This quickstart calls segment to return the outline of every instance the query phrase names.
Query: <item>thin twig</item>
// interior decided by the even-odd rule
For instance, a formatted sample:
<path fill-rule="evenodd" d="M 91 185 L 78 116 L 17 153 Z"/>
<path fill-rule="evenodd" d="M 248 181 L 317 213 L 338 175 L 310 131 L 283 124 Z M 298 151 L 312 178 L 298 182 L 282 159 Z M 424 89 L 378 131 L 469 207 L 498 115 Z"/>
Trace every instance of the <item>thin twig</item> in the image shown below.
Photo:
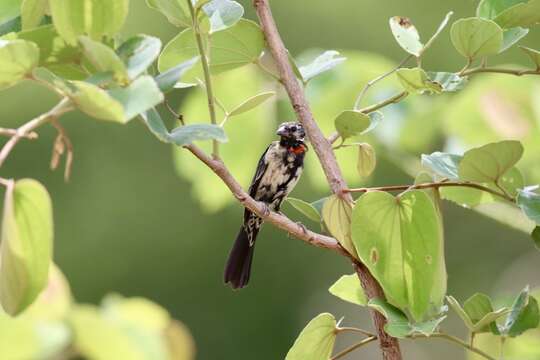
<path fill-rule="evenodd" d="M 410 59 L 414 57 L 415 56 L 411 54 L 403 59 L 396 67 L 369 81 L 364 87 L 358 96 L 356 100 L 354 105 L 354 109 L 359 109 L 361 104 L 362 100 L 369 88 L 378 82 L 391 75 L 394 73 L 406 64 Z"/>
<path fill-rule="evenodd" d="M 437 188 L 444 187 L 464 187 L 475 188 L 482 191 L 487 192 L 511 202 L 515 202 L 513 198 L 508 195 L 496 191 L 492 189 L 482 185 L 474 183 L 464 182 L 441 182 L 427 183 L 411 185 L 396 185 L 377 187 L 347 189 L 343 191 L 353 193 L 363 193 L 371 191 L 384 191 L 388 192 L 397 191 L 417 189 Z"/>
<path fill-rule="evenodd" d="M 70 178 L 72 165 L 73 161 L 73 146 L 70 138 L 65 130 L 57 120 L 52 118 L 51 123 L 57 130 L 58 134 L 53 146 L 53 153 L 50 166 L 52 170 L 56 169 L 58 165 L 60 157 L 66 152 L 66 159 L 64 171 L 64 179 L 67 183 Z"/>
<path fill-rule="evenodd" d="M 335 330 L 339 333 L 342 332 L 356 332 L 372 337 L 376 337 L 376 335 L 366 330 L 358 328 L 352 327 L 339 327 Z"/>
<path fill-rule="evenodd" d="M 168 100 L 165 100 L 164 102 L 165 106 L 167 109 L 175 118 L 177 120 L 182 124 L 180 125 L 185 125 L 185 122 L 183 118 L 183 115 L 178 113 L 173 109 Z"/>
<path fill-rule="evenodd" d="M 0 128 L 0 135 L 3 136 L 9 136 L 9 137 L 17 135 L 17 130 L 15 129 L 4 128 Z M 38 134 L 35 132 L 30 132 L 21 137 L 28 139 L 33 140 L 38 138 Z"/>
<path fill-rule="evenodd" d="M 415 339 L 439 338 L 445 339 L 449 341 L 459 345 L 470 351 L 475 353 L 489 360 L 498 360 L 481 350 L 472 346 L 466 342 L 454 336 L 448 334 L 442 333 L 434 333 L 429 336 L 421 335 L 420 334 L 411 336 L 410 338 Z"/>
<path fill-rule="evenodd" d="M 330 358 L 330 360 L 336 360 L 341 358 L 357 349 L 374 341 L 377 340 L 377 336 L 373 336 L 365 339 L 347 348 Z"/>
<path fill-rule="evenodd" d="M 211 123 L 215 125 L 217 122 L 215 107 L 215 101 L 210 70 L 209 61 L 205 50 L 197 17 L 191 0 L 186 0 L 190 11 L 193 23 L 194 32 L 200 56 L 204 74 L 208 105 Z M 219 158 L 219 144 L 217 140 L 212 140 L 213 148 L 212 154 L 214 158 Z"/>
<path fill-rule="evenodd" d="M 36 128 L 49 121 L 57 118 L 66 112 L 71 110 L 71 104 L 69 98 L 63 98 L 59 103 L 48 112 L 44 113 L 37 117 L 24 124 L 16 130 L 16 134 L 11 137 L 2 148 L 0 151 L 0 167 L 2 166 L 8 156 L 19 140 L 35 130 Z"/>
<path fill-rule="evenodd" d="M 404 91 L 394 95 L 393 96 L 378 103 L 369 106 L 359 110 L 361 112 L 367 114 L 375 111 L 388 105 L 396 103 L 402 100 L 406 97 L 408 96 L 408 92 Z"/>
<path fill-rule="evenodd" d="M 514 69 L 499 68 L 489 67 L 477 67 L 470 69 L 465 69 L 464 71 L 460 72 L 460 76 L 466 76 L 478 73 L 497 73 L 508 74 L 517 76 L 530 75 L 540 75 L 540 69 L 533 69 L 535 70 L 527 69 L 520 69 L 522 70 Z"/>

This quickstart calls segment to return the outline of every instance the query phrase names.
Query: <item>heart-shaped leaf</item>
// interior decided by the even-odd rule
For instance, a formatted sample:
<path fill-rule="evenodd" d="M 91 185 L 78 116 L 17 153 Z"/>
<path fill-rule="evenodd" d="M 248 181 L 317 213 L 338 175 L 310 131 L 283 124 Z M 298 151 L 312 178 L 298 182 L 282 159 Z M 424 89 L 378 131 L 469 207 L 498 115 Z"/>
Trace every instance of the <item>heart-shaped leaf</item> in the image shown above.
<path fill-rule="evenodd" d="M 524 27 L 530 27 L 540 22 L 540 0 L 530 0 L 527 2 L 522 2 L 506 9 L 495 17 L 493 20 L 503 28 Z"/>
<path fill-rule="evenodd" d="M 285 360 L 303 360 L 307 359 L 316 360 L 328 360 L 332 353 L 337 333 L 336 332 L 336 320 L 330 313 L 323 313 L 311 320 L 302 331 L 287 354 Z"/>
<path fill-rule="evenodd" d="M 353 274 L 349 275 L 344 275 L 339 279 L 329 288 L 329 292 L 333 295 L 345 301 L 358 305 L 363 306 L 367 305 L 368 300 L 361 285 L 360 281 L 357 274 Z"/>
<path fill-rule="evenodd" d="M 184 0 L 146 0 L 146 4 L 151 8 L 156 10 L 162 13 L 167 19 L 170 23 L 176 26 L 181 27 L 188 27 L 192 26 L 192 21 L 190 13 L 187 2 Z"/>
<path fill-rule="evenodd" d="M 39 57 L 39 48 L 33 43 L 22 40 L 0 40 L 0 89 L 10 87 L 22 79 L 28 74 L 38 65 Z"/>
<path fill-rule="evenodd" d="M 371 123 L 371 120 L 369 116 L 359 111 L 353 110 L 345 110 L 336 117 L 334 121 L 336 130 L 343 139 L 357 135 L 361 134 L 368 129 Z"/>
<path fill-rule="evenodd" d="M 466 58 L 473 59 L 485 56 L 497 54 L 500 50 L 503 43 L 503 30 L 493 21 L 480 18 L 467 18 L 458 20 L 452 25 L 451 32 L 451 40 L 458 52 Z"/>
<path fill-rule="evenodd" d="M 322 215 L 324 223 L 331 235 L 336 238 L 341 245 L 353 256 L 357 257 L 356 250 L 352 242 L 351 233 L 351 220 L 352 208 L 350 204 L 334 194 L 325 201 L 322 210 Z"/>

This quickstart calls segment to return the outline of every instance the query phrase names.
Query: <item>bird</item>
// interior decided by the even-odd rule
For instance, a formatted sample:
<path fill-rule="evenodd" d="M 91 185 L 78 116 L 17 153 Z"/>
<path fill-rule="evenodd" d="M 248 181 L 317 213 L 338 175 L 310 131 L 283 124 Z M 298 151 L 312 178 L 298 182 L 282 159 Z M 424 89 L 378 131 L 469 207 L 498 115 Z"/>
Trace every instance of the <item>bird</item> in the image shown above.
<path fill-rule="evenodd" d="M 279 212 L 283 201 L 293 189 L 297 183 L 302 173 L 304 164 L 304 158 L 308 148 L 304 141 L 306 133 L 304 128 L 299 122 L 285 122 L 279 126 L 276 133 L 280 139 L 271 143 L 262 155 L 259 161 L 249 189 L 249 195 L 256 200 L 266 205 L 266 212 L 274 211 Z M 241 289 L 247 285 L 249 281 L 256 239 L 263 222 L 261 217 L 246 208 L 244 212 L 243 223 L 237 236 L 226 263 L 224 278 L 225 284 L 229 284 L 234 289 Z"/>

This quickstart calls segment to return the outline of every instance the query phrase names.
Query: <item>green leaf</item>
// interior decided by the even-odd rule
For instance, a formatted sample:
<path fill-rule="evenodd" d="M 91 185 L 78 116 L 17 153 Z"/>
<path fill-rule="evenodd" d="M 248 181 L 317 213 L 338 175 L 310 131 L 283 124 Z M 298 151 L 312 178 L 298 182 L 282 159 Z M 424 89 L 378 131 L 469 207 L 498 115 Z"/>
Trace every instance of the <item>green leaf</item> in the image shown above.
<path fill-rule="evenodd" d="M 228 28 L 237 23 L 242 17 L 244 13 L 244 9 L 238 2 L 229 0 L 212 0 L 201 7 L 210 21 L 210 32 L 211 34 Z"/>
<path fill-rule="evenodd" d="M 300 73 L 304 82 L 307 83 L 308 81 L 324 72 L 328 71 L 332 69 L 346 60 L 346 58 L 341 56 L 338 51 L 332 50 L 328 50 L 318 56 L 313 60 L 306 64 L 298 67 Z"/>
<path fill-rule="evenodd" d="M 192 26 L 192 22 L 191 17 L 188 6 L 185 0 L 146 0 L 146 4 L 150 7 L 160 12 L 165 15 L 168 21 L 172 24 L 179 27 L 188 27 Z"/>
<path fill-rule="evenodd" d="M 461 306 L 457 300 L 452 296 L 447 296 L 446 298 L 448 303 L 450 306 L 458 315 L 463 321 L 468 329 L 470 329 L 474 328 L 474 325 L 472 321 L 469 316 Z"/>
<path fill-rule="evenodd" d="M 318 210 L 311 204 L 300 199 L 288 197 L 287 196 L 286 201 L 289 203 L 297 210 L 304 215 L 310 219 L 316 222 L 321 222 L 321 216 Z"/>
<path fill-rule="evenodd" d="M 503 43 L 501 48 L 499 52 L 504 52 L 528 34 L 529 30 L 529 29 L 518 27 L 514 27 L 503 31 Z"/>
<path fill-rule="evenodd" d="M 104 90 L 90 83 L 79 81 L 74 81 L 73 84 L 77 90 L 71 97 L 73 101 L 79 109 L 88 115 L 98 119 L 119 122 L 123 123 L 125 118 L 122 104 L 111 96 Z"/>
<path fill-rule="evenodd" d="M 260 105 L 270 98 L 276 94 L 273 90 L 268 92 L 264 92 L 256 95 L 245 100 L 245 101 L 238 105 L 229 113 L 229 117 L 235 116 L 251 110 Z"/>
<path fill-rule="evenodd" d="M 161 40 L 155 37 L 144 35 L 136 35 L 124 42 L 117 50 L 119 56 L 126 65 L 129 78 L 134 79 L 145 72 L 150 65 L 158 58 L 161 48 Z"/>
<path fill-rule="evenodd" d="M 531 236 L 534 242 L 535 246 L 539 251 L 540 249 L 540 226 L 536 226 L 531 233 Z"/>
<path fill-rule="evenodd" d="M 352 214 L 352 238 L 361 260 L 381 284 L 390 303 L 402 309 L 409 309 L 415 320 L 420 321 L 426 317 L 431 308 L 441 308 L 446 287 L 442 223 L 439 213 L 428 195 L 420 190 L 412 190 L 395 197 L 385 192 L 371 191 L 361 196 L 357 201 Z M 408 256 L 415 253 L 414 257 Z"/>
<path fill-rule="evenodd" d="M 322 214 L 322 211 L 324 204 L 328 199 L 328 197 L 325 197 L 311 203 L 312 206 L 316 209 L 319 214 Z"/>
<path fill-rule="evenodd" d="M 400 68 L 396 73 L 398 79 L 405 90 L 410 93 L 415 94 L 422 94 L 427 92 L 432 93 L 441 93 L 443 89 L 442 85 L 436 82 L 431 81 L 424 70 L 420 68 L 415 68 L 411 69 L 405 68 Z"/>
<path fill-rule="evenodd" d="M 498 327 L 499 332 L 504 336 L 514 337 L 519 335 L 526 331 L 526 330 L 535 328 L 538 326 L 540 319 L 538 304 L 534 297 L 530 296 L 528 287 L 526 287 L 516 298 L 512 304 L 511 311 L 503 325 L 499 326 Z"/>
<path fill-rule="evenodd" d="M 9 314 L 13 316 L 18 314 L 27 308 L 37 297 L 47 284 L 48 274 L 52 254 L 53 234 L 52 206 L 48 191 L 38 182 L 31 179 L 24 179 L 16 182 L 13 188 L 8 187 L 5 197 L 0 250 L 0 301 L 3 309 Z"/>
<path fill-rule="evenodd" d="M 60 37 L 52 25 L 49 25 L 22 32 L 17 34 L 19 39 L 30 41 L 38 45 L 40 52 L 40 58 L 39 65 L 45 67 L 52 71 L 57 75 L 69 80 L 80 80 L 88 77 L 88 71 L 82 67 L 83 54 L 81 50 L 78 46 L 70 46 Z"/>
<path fill-rule="evenodd" d="M 477 293 L 464 302 L 463 309 L 467 314 L 474 325 L 469 331 L 476 333 L 489 332 L 490 330 L 490 326 L 495 324 L 494 321 L 503 316 L 509 313 L 509 308 L 502 308 L 496 311 L 493 310 L 492 304 L 490 298 L 486 295 L 481 293 Z"/>
<path fill-rule="evenodd" d="M 522 46 L 519 46 L 531 59 L 534 63 L 536 65 L 537 69 L 540 69 L 540 51 L 526 47 Z"/>
<path fill-rule="evenodd" d="M 462 156 L 453 154 L 439 152 L 435 152 L 429 155 L 423 154 L 421 156 L 421 162 L 423 167 L 428 169 L 440 176 L 452 180 L 458 180 L 458 169 Z"/>
<path fill-rule="evenodd" d="M 540 22 L 540 0 L 531 0 L 525 3 L 521 2 L 505 10 L 496 16 L 494 20 L 497 24 L 503 28 L 511 28 L 519 26 L 522 27 L 530 27 Z"/>
<path fill-rule="evenodd" d="M 167 93 L 176 87 L 176 86 L 180 81 L 183 75 L 195 65 L 201 57 L 197 56 L 180 64 L 176 66 L 171 68 L 155 77 L 155 80 L 158 86 L 163 93 Z"/>
<path fill-rule="evenodd" d="M 339 279 L 329 288 L 329 292 L 333 295 L 345 301 L 358 305 L 363 306 L 367 305 L 368 300 L 365 294 L 358 277 L 357 274 L 353 274 L 349 275 L 344 275 Z"/>
<path fill-rule="evenodd" d="M 362 143 L 358 145 L 358 156 L 357 169 L 360 177 L 363 178 L 368 177 L 374 170 L 376 166 L 376 156 L 375 151 L 372 146 L 367 143 Z"/>
<path fill-rule="evenodd" d="M 159 104 L 164 101 L 164 96 L 159 89 L 156 83 L 152 77 L 146 75 L 138 78 L 125 88 L 117 88 L 109 90 L 109 95 L 123 106 L 124 112 L 124 123 Z"/>
<path fill-rule="evenodd" d="M 492 143 L 480 147 L 469 150 L 464 154 L 462 159 L 459 164 L 458 172 L 460 180 L 468 181 L 490 183 L 497 183 L 502 176 L 504 174 L 517 163 L 523 154 L 523 147 L 519 141 L 509 140 Z"/>
<path fill-rule="evenodd" d="M 93 40 L 85 36 L 81 36 L 79 39 L 86 57 L 98 72 L 111 72 L 115 75 L 115 79 L 120 83 L 124 83 L 128 81 L 128 73 L 126 67 L 120 58 L 113 49 L 102 43 Z"/>
<path fill-rule="evenodd" d="M 361 134 L 369 128 L 371 121 L 369 116 L 359 111 L 353 110 L 345 110 L 336 117 L 334 121 L 336 130 L 343 139 L 357 135 Z"/>
<path fill-rule="evenodd" d="M 441 72 L 427 72 L 427 75 L 430 81 L 439 85 L 443 92 L 454 92 L 463 89 L 467 81 L 467 77 L 461 77 L 455 73 Z"/>
<path fill-rule="evenodd" d="M 451 40 L 458 52 L 465 57 L 472 59 L 497 54 L 501 48 L 503 41 L 503 30 L 493 21 L 480 18 L 467 18 L 456 21 L 451 28 Z"/>
<path fill-rule="evenodd" d="M 149 129 L 160 141 L 168 143 L 170 142 L 170 136 L 169 132 L 164 123 L 161 117 L 155 108 L 153 108 L 145 112 L 141 113 L 141 118 L 142 116 L 144 122 Z"/>
<path fill-rule="evenodd" d="M 249 64 L 257 62 L 265 44 L 263 35 L 257 24 L 249 20 L 242 19 L 233 26 L 222 31 L 217 32 L 211 36 L 211 49 L 210 68 L 212 73 L 216 74 Z M 158 69 L 162 72 L 198 55 L 198 50 L 192 29 L 186 29 L 168 43 L 159 58 L 158 63 Z M 196 69 L 200 72 L 201 69 Z"/>
<path fill-rule="evenodd" d="M 18 16 L 8 21 L 0 24 L 0 35 L 3 39 L 8 40 L 14 40 L 13 35 L 22 30 L 21 19 L 21 18 L 22 17 Z"/>
<path fill-rule="evenodd" d="M 350 204 L 334 194 L 325 201 L 322 210 L 322 217 L 325 225 L 331 235 L 353 256 L 357 257 L 357 254 L 351 238 L 351 219 L 352 209 Z"/>
<path fill-rule="evenodd" d="M 518 192 L 517 200 L 517 204 L 526 215 L 530 219 L 534 221 L 536 225 L 540 225 L 540 195 L 534 192 L 538 187 L 527 187 Z"/>
<path fill-rule="evenodd" d="M 18 17 L 20 13 L 21 0 L 3 0 L 0 4 L 0 24 L 3 24 Z"/>
<path fill-rule="evenodd" d="M 0 89 L 9 87 L 15 84 L 22 79 L 28 74 L 31 73 L 32 69 L 38 65 L 39 57 L 39 50 L 37 46 L 30 42 L 22 40 L 0 40 Z"/>
<path fill-rule="evenodd" d="M 183 146 L 191 144 L 195 141 L 216 140 L 223 143 L 229 141 L 222 127 L 217 125 L 209 124 L 191 124 L 175 128 L 170 134 L 171 142 L 179 146 Z"/>
<path fill-rule="evenodd" d="M 527 0 L 481 0 L 477 8 L 476 13 L 478 17 L 489 19 L 493 19 L 499 14 L 508 8 L 513 6 L 517 4 L 527 2 Z"/>
<path fill-rule="evenodd" d="M 308 359 L 313 360 L 328 360 L 332 353 L 336 337 L 336 323 L 335 319 L 331 314 L 323 313 L 311 320 L 302 331 L 287 354 L 285 360 L 304 360 Z"/>
<path fill-rule="evenodd" d="M 39 26 L 46 12 L 48 4 L 48 0 L 23 0 L 22 2 L 21 9 L 22 29 L 27 30 Z"/>
<path fill-rule="evenodd" d="M 392 33 L 394 37 L 400 46 L 408 53 L 419 57 L 422 51 L 424 46 L 420 41 L 420 37 L 415 27 L 412 23 L 409 18 L 400 16 L 395 16 L 390 18 L 389 22 Z"/>
<path fill-rule="evenodd" d="M 59 34 L 70 44 L 75 45 L 79 36 L 87 34 L 94 40 L 101 40 L 102 36 L 107 35 L 112 37 L 121 29 L 127 16 L 128 10 L 129 0 L 49 0 L 50 9 L 55 27 Z"/>

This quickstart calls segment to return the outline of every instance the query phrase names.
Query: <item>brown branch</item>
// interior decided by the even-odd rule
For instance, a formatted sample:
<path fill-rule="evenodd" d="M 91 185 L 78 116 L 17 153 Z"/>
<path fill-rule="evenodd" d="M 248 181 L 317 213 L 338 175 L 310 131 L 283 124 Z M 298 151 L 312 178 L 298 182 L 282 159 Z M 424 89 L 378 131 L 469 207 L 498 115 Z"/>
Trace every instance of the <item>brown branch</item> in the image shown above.
<path fill-rule="evenodd" d="M 417 189 L 437 188 L 444 187 L 465 187 L 474 188 L 494 195 L 502 198 L 506 200 L 511 202 L 515 202 L 513 198 L 509 195 L 505 193 L 496 191 L 488 187 L 479 184 L 464 182 L 437 182 L 433 183 L 427 183 L 412 185 L 396 185 L 377 187 L 347 189 L 343 191 L 350 193 L 354 193 L 358 192 L 363 193 L 371 191 L 384 191 L 388 192 L 397 191 Z"/>
<path fill-rule="evenodd" d="M 339 244 L 334 238 L 319 234 L 306 229 L 303 225 L 298 224 L 282 214 L 274 212 L 268 212 L 267 207 L 262 203 L 255 200 L 246 193 L 241 186 L 232 175 L 221 160 L 212 158 L 199 148 L 193 145 L 186 146 L 186 148 L 211 169 L 215 174 L 219 176 L 232 193 L 238 200 L 241 204 L 263 218 L 266 221 L 287 232 L 291 235 L 312 245 L 333 250 L 347 256 L 350 256 Z"/>
<path fill-rule="evenodd" d="M 4 128 L 0 128 L 0 135 L 2 136 L 6 136 L 11 137 L 17 135 L 17 130 L 15 129 Z M 38 134 L 34 132 L 31 132 L 26 134 L 22 137 L 32 140 L 33 140 L 38 138 Z"/>
<path fill-rule="evenodd" d="M 288 58 L 288 53 L 278 31 L 267 0 L 252 0 L 269 48 L 276 63 L 280 78 L 289 96 L 291 104 L 296 112 L 298 119 L 303 125 L 320 162 L 333 193 L 344 198 L 352 203 L 352 196 L 344 191 L 347 187 L 338 164 L 330 142 L 324 136 L 315 121 L 304 94 L 303 89 L 295 75 Z M 402 360 L 398 340 L 385 334 L 384 327 L 386 319 L 376 312 L 372 310 L 374 321 L 377 331 L 384 360 Z M 361 264 L 351 256 L 347 254 L 353 261 L 365 291 L 370 299 L 375 293 L 379 297 L 383 292 L 380 286 L 366 267 Z"/>
<path fill-rule="evenodd" d="M 64 113 L 71 110 L 70 100 L 67 98 L 63 98 L 57 105 L 47 112 L 46 112 L 24 124 L 16 130 L 14 135 L 7 141 L 0 151 L 0 167 L 1 167 L 12 150 L 21 138 L 25 137 L 32 133 L 39 126 L 53 119 L 57 118 Z"/>

